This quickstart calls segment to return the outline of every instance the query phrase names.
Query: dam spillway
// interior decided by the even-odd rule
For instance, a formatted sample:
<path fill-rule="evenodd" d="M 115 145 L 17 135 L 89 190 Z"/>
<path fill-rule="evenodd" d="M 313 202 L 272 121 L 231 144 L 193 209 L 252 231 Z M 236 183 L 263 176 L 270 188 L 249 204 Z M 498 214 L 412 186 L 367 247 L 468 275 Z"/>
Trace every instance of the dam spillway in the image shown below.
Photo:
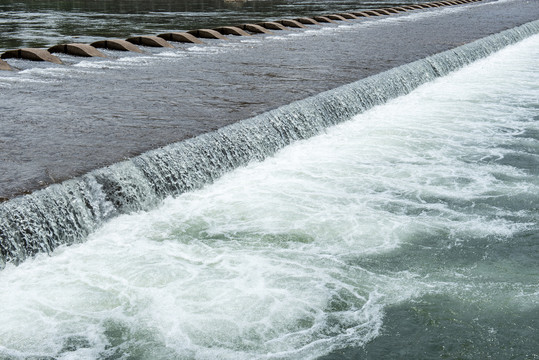
<path fill-rule="evenodd" d="M 275 33 L 271 37 L 262 35 L 246 38 L 232 36 L 226 43 L 207 39 L 204 46 L 182 45 L 176 49 L 165 50 L 145 47 L 145 55 L 129 54 L 103 50 L 110 58 L 83 60 L 67 56 L 60 56 L 68 66 L 55 66 L 18 61 L 12 65 L 21 69 L 17 74 L 7 73 L 0 74 L 0 90 L 2 102 L 3 127 L 11 135 L 3 137 L 0 144 L 5 160 L 0 163 L 0 198 L 8 199 L 122 160 L 149 150 L 195 136 L 309 96 L 380 72 L 521 24 L 537 19 L 537 7 L 534 2 L 484 2 L 420 10 L 392 16 L 365 18 L 347 23 L 333 24 Z"/>
<path fill-rule="evenodd" d="M 70 200 L 63 205 L 64 233 L 70 219 L 81 224 L 84 218 L 70 217 L 68 210 L 80 205 L 103 217 L 124 199 L 124 215 L 111 218 L 80 244 L 59 248 L 49 256 L 41 254 L 17 267 L 10 263 L 0 274 L 1 311 L 0 316 L 0 357 L 8 359 L 226 359 L 376 359 L 396 355 L 412 358 L 531 358 L 537 349 L 537 199 L 537 83 L 538 39 L 535 22 L 346 86 L 218 131 L 220 138 L 204 136 L 182 144 L 194 154 L 179 162 L 176 146 L 154 151 L 134 162 L 159 175 L 149 179 L 166 192 L 183 183 L 162 170 L 178 165 L 195 182 L 218 173 L 210 170 L 256 152 L 264 154 L 265 145 L 299 139 L 368 106 L 369 101 L 382 104 L 303 141 L 297 141 L 265 160 L 237 168 L 202 188 L 171 197 L 147 211 L 130 212 L 145 200 L 144 178 L 127 162 L 94 174 L 117 199 L 99 199 L 100 186 L 86 177 L 86 190 L 95 194 L 88 204 Z M 67 196 L 83 189 L 83 183 L 62 183 Z M 61 205 L 61 197 L 43 197 L 43 208 Z M 209 151 L 210 146 L 225 151 L 227 145 L 238 145 L 235 152 Z M 358 103 L 354 100 L 363 90 L 371 94 Z M 456 65 L 464 68 L 438 78 Z M 384 103 L 386 97 L 411 92 Z"/>
<path fill-rule="evenodd" d="M 208 133 L 152 151 L 102 169 L 95 170 L 81 177 L 58 184 L 24 197 L 6 202 L 0 207 L 0 267 L 9 262 L 18 263 L 40 252 L 50 253 L 59 246 L 81 241 L 104 222 L 115 216 L 141 210 L 147 210 L 168 196 L 173 196 L 199 188 L 214 181 L 225 173 L 254 160 L 262 160 L 295 141 L 308 138 L 333 125 L 349 119 L 355 115 L 398 96 L 407 94 L 418 86 L 435 78 L 444 75 L 506 46 L 538 32 L 539 27 L 537 21 L 507 31 L 393 69 L 282 107 L 250 119 L 244 120 Z"/>
<path fill-rule="evenodd" d="M 13 117 L 30 120 L 0 131 L 3 142 L 25 127 L 32 127 L 37 140 L 48 142 L 51 154 L 66 146 L 94 146 L 75 140 L 67 130 L 72 126 L 82 131 L 109 124 L 112 104 L 142 121 L 173 132 L 178 126 L 167 111 L 182 104 L 177 92 L 189 76 L 195 76 L 184 92 L 217 87 L 205 95 L 224 93 L 239 103 L 238 92 L 226 76 L 238 65 L 237 85 L 255 65 L 262 68 L 250 76 L 273 83 L 247 84 L 259 92 L 260 106 L 271 104 L 271 95 L 282 91 L 282 101 L 297 89 L 300 99 L 210 131 L 143 153 L 62 182 L 52 173 L 46 172 L 55 185 L 0 203 L 0 291 L 2 298 L 0 317 L 0 359 L 18 360 L 115 359 L 377 359 L 395 355 L 406 358 L 533 358 L 539 349 L 537 316 L 538 152 L 537 124 L 539 20 L 518 24 L 473 41 L 450 45 L 449 49 L 393 68 L 354 80 L 346 79 L 360 65 L 344 60 L 360 51 L 346 48 L 345 43 L 370 28 L 376 33 L 385 22 L 344 25 L 327 25 L 304 32 L 279 31 L 261 40 L 251 36 L 246 42 L 225 41 L 176 49 L 143 49 L 143 55 L 106 52 L 107 58 L 83 60 L 60 53 L 64 65 L 15 63 L 19 71 L 2 76 L 2 90 L 15 90 L 18 101 L 30 93 L 30 104 L 12 103 Z M 322 50 L 335 49 L 331 70 L 315 71 L 320 64 L 297 55 L 317 41 Z M 419 22 L 408 28 L 397 18 L 398 29 L 413 39 L 428 18 L 445 14 L 429 9 L 405 21 Z M 224 68 L 210 74 L 211 87 L 195 69 L 177 66 L 192 63 L 209 71 L 201 60 L 217 57 Z M 302 82 L 324 81 L 344 84 L 306 97 Z M 66 136 L 56 140 L 39 122 L 54 113 Z M 534 3 L 503 1 L 482 3 L 482 9 L 510 4 L 529 10 L 517 22 L 534 15 Z M 54 103 L 40 105 L 32 91 L 47 95 Z M 213 122 L 235 106 L 215 108 Z M 106 81 L 117 88 L 101 95 L 97 89 Z M 77 117 L 74 110 L 92 117 L 100 105 L 102 118 Z M 324 48 L 323 41 L 341 41 L 343 46 Z M 16 149 L 5 148 L 4 160 L 17 155 Z M 61 97 L 80 101 L 71 108 Z M 7 169 L 18 170 L 14 163 L 2 163 Z M 474 8 L 451 10 L 452 16 Z M 145 85 L 131 94 L 122 90 Z M 236 57 L 226 58 L 240 50 L 244 58 Z M 257 108 L 246 102 L 244 111 Z"/>

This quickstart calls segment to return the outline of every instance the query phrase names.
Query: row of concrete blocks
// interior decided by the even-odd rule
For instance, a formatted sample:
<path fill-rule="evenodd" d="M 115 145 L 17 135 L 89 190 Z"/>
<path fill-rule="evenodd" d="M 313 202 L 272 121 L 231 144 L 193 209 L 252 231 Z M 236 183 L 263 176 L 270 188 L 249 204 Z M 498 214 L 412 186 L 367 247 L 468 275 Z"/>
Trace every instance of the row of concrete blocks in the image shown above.
<path fill-rule="evenodd" d="M 272 34 L 271 30 L 285 30 L 289 28 L 304 28 L 308 25 L 316 25 L 320 23 L 330 23 L 363 17 L 389 15 L 412 10 L 469 3 L 483 0 L 447 0 L 396 7 L 328 15 L 309 18 L 285 19 L 272 22 L 263 22 L 255 24 L 244 24 L 236 26 L 225 26 L 213 29 L 199 29 L 183 32 L 164 33 L 157 36 L 138 36 L 129 38 L 125 40 L 117 39 L 102 40 L 89 44 L 76 43 L 56 45 L 48 49 L 34 48 L 24 48 L 6 51 L 1 55 L 0 64 L 0 70 L 12 70 L 11 66 L 1 59 L 18 58 L 36 61 L 46 61 L 58 64 L 62 64 L 61 60 L 52 53 L 62 53 L 85 57 L 107 57 L 97 48 L 102 48 L 122 51 L 143 52 L 137 45 L 156 47 L 174 47 L 167 41 L 201 44 L 201 38 L 229 40 L 225 35 L 246 36 L 253 34 Z"/>

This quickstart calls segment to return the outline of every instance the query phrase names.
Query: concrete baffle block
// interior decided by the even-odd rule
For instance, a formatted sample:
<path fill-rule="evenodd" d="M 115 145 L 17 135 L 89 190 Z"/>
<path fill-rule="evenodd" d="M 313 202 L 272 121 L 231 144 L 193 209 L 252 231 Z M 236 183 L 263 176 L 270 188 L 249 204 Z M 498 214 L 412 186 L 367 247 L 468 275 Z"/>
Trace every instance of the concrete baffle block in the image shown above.
<path fill-rule="evenodd" d="M 206 38 L 213 39 L 228 40 L 228 38 L 227 38 L 217 31 L 216 30 L 208 29 L 194 29 L 196 30 L 191 30 L 186 33 L 188 33 L 198 38 Z"/>
<path fill-rule="evenodd" d="M 256 24 L 259 25 L 265 28 L 272 30 L 287 30 L 287 27 L 279 23 L 275 22 L 261 22 Z"/>
<path fill-rule="evenodd" d="M 312 18 L 304 17 L 300 18 L 296 18 L 295 20 L 303 24 L 310 25 L 319 25 L 319 22 Z"/>
<path fill-rule="evenodd" d="M 399 12 L 407 12 L 408 10 L 402 7 L 392 7 L 394 8 L 390 8 Z"/>
<path fill-rule="evenodd" d="M 6 62 L 0 59 L 0 70 L 7 71 L 13 70 L 11 66 Z"/>
<path fill-rule="evenodd" d="M 400 12 L 400 11 L 394 8 L 384 8 L 379 10 L 383 10 L 389 12 L 391 14 L 396 14 Z"/>
<path fill-rule="evenodd" d="M 273 33 L 269 30 L 259 25 L 253 24 L 242 24 L 238 26 L 236 26 L 242 29 L 253 33 L 271 34 Z"/>
<path fill-rule="evenodd" d="M 335 23 L 335 21 L 334 21 L 329 18 L 325 16 L 315 16 L 312 18 L 321 23 Z"/>
<path fill-rule="evenodd" d="M 332 20 L 341 21 L 349 21 L 347 20 L 343 17 L 343 16 L 335 14 L 329 14 L 331 15 L 326 15 L 326 17 Z"/>
<path fill-rule="evenodd" d="M 138 45 L 140 45 L 152 47 L 158 47 L 173 48 L 173 46 L 165 40 L 162 38 L 155 36 L 135 36 L 137 37 L 133 37 L 126 39 L 129 42 Z"/>
<path fill-rule="evenodd" d="M 340 13 L 335 15 L 338 15 L 346 19 L 358 19 L 358 16 L 355 15 L 350 13 Z"/>
<path fill-rule="evenodd" d="M 159 34 L 158 37 L 168 41 L 172 41 L 186 43 L 203 44 L 203 42 L 193 35 L 186 32 L 173 32 L 171 33 L 167 33 Z"/>
<path fill-rule="evenodd" d="M 94 47 L 87 44 L 72 43 L 68 44 L 63 44 L 55 45 L 47 50 L 51 53 L 63 53 L 72 55 L 76 56 L 87 57 L 106 57 L 106 55 L 101 52 Z"/>
<path fill-rule="evenodd" d="M 91 46 L 98 48 L 103 48 L 112 50 L 123 51 L 128 51 L 141 53 L 143 51 L 135 45 L 125 40 L 119 39 L 111 39 L 107 40 L 102 40 L 91 43 Z"/>
<path fill-rule="evenodd" d="M 274 21 L 281 24 L 287 27 L 294 28 L 305 28 L 307 27 L 300 22 L 296 20 L 288 19 L 284 19 L 280 20 Z"/>
<path fill-rule="evenodd" d="M 45 49 L 37 48 L 20 48 L 22 49 L 11 50 L 4 52 L 1 57 L 2 59 L 11 58 L 17 58 L 30 60 L 35 61 L 45 61 L 54 63 L 58 64 L 62 64 L 62 61 L 57 57 L 53 55 Z"/>
<path fill-rule="evenodd" d="M 250 36 L 250 34 L 243 30 L 238 27 L 232 26 L 222 26 L 224 27 L 220 27 L 213 29 L 223 35 L 248 36 Z"/>
<path fill-rule="evenodd" d="M 359 18 L 360 17 L 368 17 L 372 16 L 367 13 L 363 11 L 360 12 L 352 12 L 352 14 L 353 14 Z"/>

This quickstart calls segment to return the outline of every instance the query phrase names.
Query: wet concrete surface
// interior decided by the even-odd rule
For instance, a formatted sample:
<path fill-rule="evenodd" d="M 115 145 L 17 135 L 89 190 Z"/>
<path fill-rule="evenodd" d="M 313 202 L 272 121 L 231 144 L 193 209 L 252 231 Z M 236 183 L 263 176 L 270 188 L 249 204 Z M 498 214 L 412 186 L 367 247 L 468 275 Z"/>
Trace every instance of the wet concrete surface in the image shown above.
<path fill-rule="evenodd" d="M 183 140 L 312 95 L 534 20 L 539 19 L 539 1 L 523 0 L 486 1 L 471 4 L 421 10 L 387 17 L 365 18 L 332 24 L 248 37 L 230 37 L 231 41 L 206 40 L 204 45 L 174 43 L 175 49 L 145 49 L 145 54 L 129 54 L 107 51 L 108 59 L 83 59 L 61 54 L 65 65 L 45 64 L 19 60 L 9 62 L 21 71 L 0 73 L 0 198 L 7 199 L 87 172 L 164 145 Z"/>

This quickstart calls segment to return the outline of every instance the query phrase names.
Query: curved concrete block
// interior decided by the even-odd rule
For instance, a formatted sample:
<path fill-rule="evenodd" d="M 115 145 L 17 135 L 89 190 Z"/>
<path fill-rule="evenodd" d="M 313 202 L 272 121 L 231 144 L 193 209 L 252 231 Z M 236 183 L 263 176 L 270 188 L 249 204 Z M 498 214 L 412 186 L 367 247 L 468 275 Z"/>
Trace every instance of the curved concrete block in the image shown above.
<path fill-rule="evenodd" d="M 155 36 L 135 36 L 137 37 L 133 37 L 126 39 L 129 42 L 138 45 L 140 45 L 152 47 L 160 47 L 173 48 L 173 46 L 162 38 Z"/>
<path fill-rule="evenodd" d="M 142 51 L 135 45 L 125 40 L 117 39 L 111 39 L 109 40 L 104 40 L 98 41 L 91 43 L 91 46 L 98 48 L 103 48 L 112 50 L 125 51 L 129 51 L 141 53 Z"/>
<path fill-rule="evenodd" d="M 346 19 L 358 19 L 358 16 L 355 15 L 350 13 L 341 13 L 337 14 L 337 15 L 341 16 Z"/>
<path fill-rule="evenodd" d="M 259 25 L 265 28 L 273 30 L 287 30 L 287 27 L 279 23 L 275 22 L 262 22 L 256 24 Z"/>
<path fill-rule="evenodd" d="M 58 64 L 62 64 L 62 61 L 57 57 L 53 55 L 45 49 L 35 48 L 23 48 L 21 49 L 11 50 L 3 53 L 1 57 L 2 59 L 11 58 L 18 58 L 30 60 L 35 61 L 46 61 Z"/>
<path fill-rule="evenodd" d="M 184 32 L 174 32 L 172 33 L 167 33 L 159 34 L 158 37 L 168 41 L 173 41 L 178 42 L 189 43 L 202 44 L 204 43 L 194 36 L 188 33 Z"/>
<path fill-rule="evenodd" d="M 296 18 L 295 20 L 303 24 L 310 25 L 318 25 L 319 23 L 319 22 L 312 18 L 304 17 L 302 18 Z"/>
<path fill-rule="evenodd" d="M 363 11 L 359 12 L 353 12 L 351 13 L 358 17 L 368 17 L 372 16 L 367 13 Z"/>
<path fill-rule="evenodd" d="M 65 44 L 55 45 L 47 50 L 51 53 L 63 53 L 72 55 L 76 56 L 87 57 L 106 57 L 105 55 L 94 47 L 87 44 L 71 43 L 69 44 Z"/>
<path fill-rule="evenodd" d="M 244 24 L 237 26 L 242 29 L 250 32 L 255 33 L 272 34 L 272 32 L 265 28 L 259 25 L 253 24 Z"/>
<path fill-rule="evenodd" d="M 380 9 L 378 10 L 386 11 L 391 14 L 395 14 L 400 12 L 400 11 L 394 8 L 382 8 L 384 9 Z"/>
<path fill-rule="evenodd" d="M 421 9 L 423 8 L 417 5 L 402 5 L 404 6 L 400 6 L 406 9 L 415 10 Z"/>
<path fill-rule="evenodd" d="M 332 20 L 341 21 L 349 21 L 347 20 L 343 17 L 339 15 L 335 14 L 329 14 L 331 15 L 327 15 L 326 17 Z"/>
<path fill-rule="evenodd" d="M 221 34 L 226 35 L 245 36 L 250 36 L 250 34 L 249 34 L 243 30 L 237 27 L 231 26 L 224 26 L 217 28 L 213 29 Z"/>
<path fill-rule="evenodd" d="M 0 59 L 0 70 L 9 71 L 9 70 L 13 70 L 10 65 L 6 62 Z"/>
<path fill-rule="evenodd" d="M 300 22 L 296 20 L 287 19 L 277 20 L 276 22 L 288 27 L 295 28 L 305 28 L 307 27 Z"/>
<path fill-rule="evenodd" d="M 312 18 L 319 22 L 324 23 L 332 23 L 336 22 L 332 20 L 325 16 L 315 16 Z"/>
<path fill-rule="evenodd" d="M 377 16 L 386 15 L 379 12 L 377 11 L 379 10 L 368 10 L 364 11 L 364 12 L 372 16 Z"/>
<path fill-rule="evenodd" d="M 217 39 L 224 40 L 228 40 L 228 38 L 227 38 L 217 31 L 216 30 L 206 29 L 194 29 L 196 30 L 191 30 L 186 33 L 188 33 L 195 36 L 195 37 L 202 38 Z"/>
<path fill-rule="evenodd" d="M 393 9 L 399 12 L 406 12 L 409 10 L 402 7 L 392 7 L 394 8 L 390 8 Z"/>

